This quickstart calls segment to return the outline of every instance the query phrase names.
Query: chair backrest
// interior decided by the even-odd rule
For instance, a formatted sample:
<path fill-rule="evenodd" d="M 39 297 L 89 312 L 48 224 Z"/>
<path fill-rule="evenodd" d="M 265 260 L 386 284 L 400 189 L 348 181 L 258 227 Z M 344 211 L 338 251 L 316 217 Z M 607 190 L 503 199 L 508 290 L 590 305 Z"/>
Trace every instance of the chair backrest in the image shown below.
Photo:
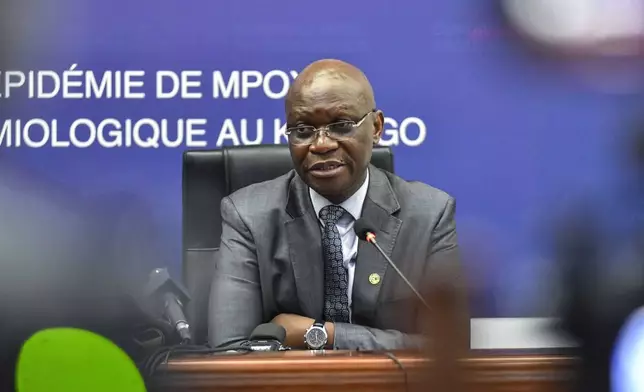
<path fill-rule="evenodd" d="M 275 178 L 286 173 L 293 168 L 288 146 L 284 145 L 227 146 L 217 150 L 200 150 L 186 151 L 183 156 L 183 177 L 182 181 L 183 195 L 183 260 L 182 264 L 183 280 L 192 297 L 186 311 L 196 343 L 203 343 L 207 335 L 207 321 L 209 294 L 216 250 L 219 246 L 222 226 L 220 211 L 220 205 L 222 198 L 245 186 Z M 376 147 L 373 151 L 371 162 L 374 166 L 393 173 L 393 156 L 389 147 Z"/>

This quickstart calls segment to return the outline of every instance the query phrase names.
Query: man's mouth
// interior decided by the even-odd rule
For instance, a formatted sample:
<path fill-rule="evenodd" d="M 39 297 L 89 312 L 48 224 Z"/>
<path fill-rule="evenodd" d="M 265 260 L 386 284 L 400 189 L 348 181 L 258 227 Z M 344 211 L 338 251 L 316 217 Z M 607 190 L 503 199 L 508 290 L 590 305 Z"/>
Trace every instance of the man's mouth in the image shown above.
<path fill-rule="evenodd" d="M 323 162 L 318 162 L 314 164 L 309 167 L 309 173 L 316 177 L 330 177 L 334 176 L 340 172 L 344 168 L 344 164 L 338 161 L 327 161 Z"/>
<path fill-rule="evenodd" d="M 344 165 L 340 162 L 336 161 L 327 161 L 323 162 L 318 162 L 310 166 L 309 170 L 312 171 L 329 171 L 337 168 Z"/>

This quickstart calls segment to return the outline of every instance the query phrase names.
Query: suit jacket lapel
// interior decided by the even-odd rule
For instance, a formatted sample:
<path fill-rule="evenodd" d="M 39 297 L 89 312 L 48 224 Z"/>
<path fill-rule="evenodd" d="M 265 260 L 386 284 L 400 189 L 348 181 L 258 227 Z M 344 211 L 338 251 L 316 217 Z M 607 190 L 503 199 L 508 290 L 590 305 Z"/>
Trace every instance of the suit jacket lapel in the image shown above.
<path fill-rule="evenodd" d="M 370 165 L 370 182 L 366 198 L 363 207 L 362 216 L 375 226 L 376 239 L 387 255 L 391 257 L 398 233 L 403 222 L 392 214 L 399 210 L 400 206 L 387 177 L 382 171 Z M 352 297 L 353 318 L 355 323 L 361 324 L 366 320 L 372 320 L 375 312 L 379 294 L 387 272 L 388 264 L 374 246 L 364 241 L 359 241 Z"/>
<path fill-rule="evenodd" d="M 319 224 L 309 197 L 307 186 L 296 173 L 291 181 L 286 210 L 292 219 L 286 221 L 285 225 L 289 247 L 289 256 L 293 269 L 299 302 L 304 316 L 319 319 L 323 316 L 324 276 L 324 265 L 321 246 L 321 233 Z"/>

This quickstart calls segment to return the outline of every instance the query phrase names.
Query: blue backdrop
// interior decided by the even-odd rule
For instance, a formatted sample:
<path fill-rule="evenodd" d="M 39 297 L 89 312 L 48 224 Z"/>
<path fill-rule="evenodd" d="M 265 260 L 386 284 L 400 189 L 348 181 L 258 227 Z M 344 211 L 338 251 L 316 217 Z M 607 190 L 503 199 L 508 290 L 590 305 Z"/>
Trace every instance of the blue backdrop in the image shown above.
<path fill-rule="evenodd" d="M 457 197 L 457 219 L 462 242 L 468 255 L 468 268 L 489 295 L 478 311 L 490 315 L 532 315 L 545 312 L 541 299 L 547 295 L 548 254 L 541 243 L 539 224 L 578 191 L 608 186 L 615 142 L 639 104 L 637 94 L 619 95 L 598 91 L 572 70 L 523 51 L 507 34 L 492 0 L 348 1 L 303 2 L 291 0 L 277 2 L 255 1 L 127 2 L 120 0 L 97 2 L 65 0 L 53 7 L 46 3 L 28 14 L 16 33 L 24 40 L 6 70 L 53 70 L 60 74 L 76 63 L 79 70 L 91 70 L 99 76 L 106 71 L 144 70 L 146 99 L 64 99 L 61 94 L 52 99 L 27 99 L 27 88 L 13 90 L 12 98 L 3 98 L 2 106 L 11 103 L 12 119 L 58 119 L 59 138 L 69 140 L 69 127 L 77 118 L 86 118 L 98 123 L 106 118 L 167 120 L 174 136 L 178 118 L 207 119 L 206 134 L 195 139 L 207 141 L 207 148 L 215 148 L 228 118 L 240 136 L 242 119 L 248 120 L 248 140 L 257 139 L 257 119 L 263 120 L 263 143 L 274 143 L 275 121 L 283 125 L 283 74 L 290 82 L 293 74 L 315 59 L 333 57 L 351 62 L 364 70 L 375 88 L 377 104 L 389 120 L 384 142 L 394 147 L 396 172 L 404 178 L 425 181 Z M 5 138 L 0 152 L 12 166 L 42 181 L 52 182 L 78 197 L 128 193 L 150 210 L 164 240 L 158 245 L 173 270 L 179 271 L 181 255 L 181 155 L 186 146 L 150 148 L 136 147 L 105 148 L 97 142 L 86 148 L 53 148 L 50 141 L 43 148 L 9 147 Z M 201 86 L 191 90 L 203 92 L 202 99 L 155 99 L 155 73 L 160 70 L 202 70 Z M 251 89 L 246 97 L 213 97 L 213 73 L 218 71 L 226 84 L 233 73 L 245 71 L 251 82 L 271 75 L 267 95 L 262 87 Z M 232 131 L 222 141 L 228 145 L 234 140 Z M 31 129 L 36 140 L 39 128 Z"/>

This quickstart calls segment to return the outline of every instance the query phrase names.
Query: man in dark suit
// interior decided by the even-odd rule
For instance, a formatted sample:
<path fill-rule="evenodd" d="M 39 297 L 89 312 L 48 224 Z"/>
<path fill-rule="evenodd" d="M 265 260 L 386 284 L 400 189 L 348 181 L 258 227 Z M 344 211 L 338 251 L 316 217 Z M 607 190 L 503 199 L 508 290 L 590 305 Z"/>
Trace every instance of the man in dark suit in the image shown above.
<path fill-rule="evenodd" d="M 383 112 L 377 110 L 371 85 L 363 73 L 352 65 L 336 60 L 322 60 L 309 65 L 295 80 L 286 99 L 287 133 L 294 170 L 273 180 L 249 186 L 223 199 L 221 205 L 223 228 L 215 275 L 212 287 L 209 320 L 210 344 L 217 346 L 245 339 L 258 324 L 271 321 L 283 326 L 287 333 L 286 344 L 294 348 L 379 349 L 398 349 L 422 346 L 423 340 L 420 334 L 423 314 L 409 289 L 372 245 L 358 239 L 352 228 L 356 220 L 363 217 L 373 223 L 379 243 L 413 284 L 423 292 L 434 282 L 442 281 L 460 287 L 454 199 L 443 191 L 418 182 L 410 182 L 370 165 L 372 148 L 380 140 L 384 122 Z"/>

